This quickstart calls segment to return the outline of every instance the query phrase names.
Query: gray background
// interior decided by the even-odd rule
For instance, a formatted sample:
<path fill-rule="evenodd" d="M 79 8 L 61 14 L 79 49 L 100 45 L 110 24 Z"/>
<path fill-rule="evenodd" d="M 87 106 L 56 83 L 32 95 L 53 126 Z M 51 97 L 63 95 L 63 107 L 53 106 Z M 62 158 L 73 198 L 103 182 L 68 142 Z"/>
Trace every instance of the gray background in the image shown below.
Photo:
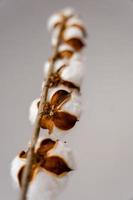
<path fill-rule="evenodd" d="M 43 64 L 50 54 L 50 36 L 46 29 L 46 21 L 51 14 L 67 6 L 72 6 L 81 14 L 86 24 L 89 33 L 88 48 L 86 52 L 86 72 L 83 87 L 83 113 L 80 122 L 73 131 L 73 135 L 67 137 L 77 156 L 78 168 L 65 191 L 59 199 L 70 200 L 74 199 L 79 200 L 131 200 L 133 197 L 133 54 L 133 0 L 127 0 L 45 0 L 0 0 L 0 100 L 0 127 L 1 131 L 0 148 L 0 199 L 5 200 L 9 199 L 13 200 L 17 199 L 17 194 L 15 190 L 12 186 L 10 175 L 10 162 L 17 152 L 26 147 L 27 142 L 31 136 L 32 128 L 29 123 L 28 118 L 28 109 L 31 101 L 39 95 L 43 76 L 42 69 Z"/>

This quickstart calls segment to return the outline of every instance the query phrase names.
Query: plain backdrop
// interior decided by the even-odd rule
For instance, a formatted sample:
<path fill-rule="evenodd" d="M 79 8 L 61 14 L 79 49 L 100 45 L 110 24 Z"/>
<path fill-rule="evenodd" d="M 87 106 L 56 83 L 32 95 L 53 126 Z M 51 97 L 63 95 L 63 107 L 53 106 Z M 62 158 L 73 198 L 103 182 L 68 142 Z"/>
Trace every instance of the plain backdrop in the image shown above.
<path fill-rule="evenodd" d="M 43 64 L 51 54 L 50 43 L 50 34 L 48 33 L 46 25 L 48 17 L 55 12 L 66 7 L 74 7 L 82 17 L 86 25 L 89 35 L 87 43 L 85 67 L 85 75 L 82 90 L 83 100 L 83 109 L 81 120 L 73 130 L 71 135 L 67 135 L 66 139 L 75 152 L 77 163 L 77 169 L 72 177 L 68 186 L 59 199 L 68 200 L 82 200 L 133 200 L 133 1 L 131 0 L 0 0 L 0 200 L 18 200 L 18 195 L 12 184 L 10 176 L 10 165 L 11 161 L 20 150 L 25 149 L 30 138 L 33 129 L 28 120 L 28 111 L 31 101 L 40 94 L 41 83 L 43 78 Z"/>

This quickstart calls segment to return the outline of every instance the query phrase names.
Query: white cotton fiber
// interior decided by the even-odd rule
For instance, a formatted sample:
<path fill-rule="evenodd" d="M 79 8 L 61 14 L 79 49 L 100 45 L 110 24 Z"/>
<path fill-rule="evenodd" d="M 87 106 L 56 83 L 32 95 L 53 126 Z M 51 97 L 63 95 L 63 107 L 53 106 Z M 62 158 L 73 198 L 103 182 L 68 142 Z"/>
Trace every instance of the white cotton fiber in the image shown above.
<path fill-rule="evenodd" d="M 25 159 L 19 157 L 19 155 L 17 155 L 14 159 L 11 164 L 11 176 L 14 182 L 14 185 L 18 187 L 19 187 L 19 185 L 18 174 L 20 170 L 25 164 Z"/>
<path fill-rule="evenodd" d="M 66 17 L 71 17 L 75 12 L 73 8 L 68 8 L 70 7 L 64 9 L 60 12 Z"/>
<path fill-rule="evenodd" d="M 48 30 L 51 31 L 55 28 L 56 25 L 62 22 L 62 18 L 63 19 L 61 14 L 59 13 L 55 13 L 57 14 L 52 15 L 48 21 Z"/>
<path fill-rule="evenodd" d="M 60 44 L 59 51 L 59 52 L 66 51 L 70 51 L 74 52 L 75 51 L 70 45 L 66 44 L 62 44 L 61 46 Z"/>
<path fill-rule="evenodd" d="M 60 177 L 55 176 L 45 170 L 41 169 L 40 170 L 34 178 L 30 184 L 28 194 L 27 193 L 28 200 L 55 200 L 57 196 L 58 195 L 62 192 L 66 185 L 68 180 L 68 175 L 67 175 Z"/>
<path fill-rule="evenodd" d="M 38 104 L 40 100 L 40 98 L 38 98 L 34 100 L 31 104 L 29 111 L 29 119 L 32 125 L 33 123 L 34 125 L 38 112 Z"/>
<path fill-rule="evenodd" d="M 82 30 L 77 27 L 69 27 L 64 31 L 64 35 L 62 36 L 64 36 L 64 40 L 67 40 L 75 38 L 83 39 L 84 38 Z"/>
<path fill-rule="evenodd" d="M 79 120 L 79 118 L 81 114 L 81 97 L 77 92 L 73 92 L 71 95 L 71 97 L 69 101 L 65 103 L 62 107 L 62 110 L 68 112 L 73 115 L 77 117 Z"/>
<path fill-rule="evenodd" d="M 68 26 L 78 25 L 83 27 L 84 26 L 82 21 L 76 16 L 74 16 L 69 19 L 68 20 L 66 24 Z"/>
<path fill-rule="evenodd" d="M 62 70 L 61 77 L 63 80 L 69 81 L 73 83 L 77 86 L 80 86 L 82 82 L 83 76 L 83 66 L 82 62 L 76 60 L 72 60 L 67 67 L 66 67 Z"/>
<path fill-rule="evenodd" d="M 50 67 L 51 66 L 51 62 L 50 61 L 46 61 L 44 64 L 44 79 L 46 80 L 48 76 Z"/>
<path fill-rule="evenodd" d="M 28 193 L 27 198 L 28 196 L 28 200 L 55 200 L 56 196 L 57 196 L 62 192 L 66 185 L 68 181 L 69 175 L 69 173 L 67 173 L 61 176 L 54 175 L 54 174 L 44 169 L 40 168 L 34 177 L 30 184 Z M 72 151 L 66 144 L 60 141 L 56 141 L 56 143 L 54 147 L 50 150 L 47 152 L 47 156 L 58 156 L 64 160 L 71 169 L 74 169 L 75 167 L 75 161 L 73 156 Z M 38 147 L 39 148 L 42 140 L 47 139 L 47 137 L 42 137 L 38 140 L 36 148 L 36 152 Z"/>

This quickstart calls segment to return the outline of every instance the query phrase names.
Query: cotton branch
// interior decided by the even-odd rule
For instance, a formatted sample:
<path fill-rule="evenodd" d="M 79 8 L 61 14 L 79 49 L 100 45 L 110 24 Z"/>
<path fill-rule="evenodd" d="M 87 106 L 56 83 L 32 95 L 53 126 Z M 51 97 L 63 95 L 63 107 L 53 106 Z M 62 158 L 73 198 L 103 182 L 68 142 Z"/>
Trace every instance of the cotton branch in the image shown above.
<path fill-rule="evenodd" d="M 33 131 L 31 143 L 29 149 L 27 157 L 27 161 L 23 176 L 22 181 L 22 189 L 21 193 L 20 200 L 26 200 L 26 195 L 28 190 L 29 182 L 29 176 L 31 171 L 33 156 L 34 158 L 34 149 L 38 139 L 40 131 L 40 122 L 42 115 L 43 110 L 42 109 L 44 104 L 46 103 L 47 99 L 48 92 L 49 88 L 49 80 L 52 73 L 53 72 L 54 64 L 56 58 L 58 53 L 58 49 L 60 45 L 61 41 L 61 36 L 63 29 L 64 31 L 64 25 L 66 20 L 64 17 L 64 19 L 60 25 L 58 34 L 56 46 L 54 46 L 53 50 L 53 54 L 51 58 L 51 65 L 49 71 L 47 80 L 45 86 L 44 84 L 43 92 L 41 96 L 41 100 L 40 101 L 38 113 L 35 124 L 34 131 Z"/>
<path fill-rule="evenodd" d="M 72 9 L 65 9 L 60 12 L 53 15 L 50 19 L 48 25 L 52 35 L 52 54 L 50 59 L 44 64 L 44 79 L 42 86 L 41 96 L 33 101 L 30 107 L 29 118 L 31 124 L 34 124 L 34 128 L 30 144 L 27 151 L 21 151 L 14 159 L 11 166 L 11 175 L 17 187 L 21 189 L 20 200 L 43 200 L 41 199 L 50 200 L 55 199 L 67 182 L 69 174 L 75 169 L 74 160 L 71 149 L 61 140 L 60 136 L 64 134 L 64 136 L 72 129 L 79 120 L 81 112 L 81 85 L 83 78 L 83 70 L 82 49 L 85 47 L 86 31 L 83 23 Z M 40 134 L 40 129 L 48 130 L 48 136 L 45 131 L 42 138 Z"/>

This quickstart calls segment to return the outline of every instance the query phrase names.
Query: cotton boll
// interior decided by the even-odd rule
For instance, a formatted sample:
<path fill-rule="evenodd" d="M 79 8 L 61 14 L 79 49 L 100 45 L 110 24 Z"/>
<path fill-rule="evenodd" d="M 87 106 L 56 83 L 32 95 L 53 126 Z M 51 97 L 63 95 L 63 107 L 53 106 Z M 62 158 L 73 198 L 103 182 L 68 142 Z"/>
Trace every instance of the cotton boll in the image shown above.
<path fill-rule="evenodd" d="M 57 13 L 56 13 L 50 17 L 50 19 L 48 21 L 48 30 L 52 31 L 55 27 L 63 21 L 63 16 L 67 18 L 71 17 L 74 13 L 74 9 L 70 8 L 66 8 L 68 9 L 63 9 L 61 12 Z"/>
<path fill-rule="evenodd" d="M 64 37 L 64 40 L 68 40 L 74 38 L 76 38 L 83 39 L 84 37 L 82 30 L 77 27 L 71 27 L 67 28 L 64 32 L 64 36 L 63 34 Z"/>
<path fill-rule="evenodd" d="M 55 176 L 43 169 L 39 171 L 30 184 L 27 196 L 28 198 L 28 200 L 45 200 L 43 199 L 50 200 L 55 200 L 56 196 L 60 194 L 60 192 L 62 192 L 67 183 L 68 179 L 68 177 L 67 175 L 60 177 Z"/>
<path fill-rule="evenodd" d="M 68 146 L 68 145 L 62 142 L 63 141 L 58 141 L 54 148 L 52 149 L 48 152 L 48 156 L 53 156 L 55 155 L 60 157 L 63 158 L 68 165 L 71 169 L 75 169 L 75 162 L 74 157 L 72 151 Z"/>
<path fill-rule="evenodd" d="M 66 17 L 68 18 L 72 16 L 72 14 L 73 16 L 75 12 L 73 8 L 67 8 L 63 9 L 61 13 Z"/>
<path fill-rule="evenodd" d="M 40 98 L 38 98 L 34 100 L 31 104 L 29 111 L 29 119 L 32 125 L 33 123 L 34 125 L 38 112 L 38 104 L 40 100 Z"/>
<path fill-rule="evenodd" d="M 14 185 L 18 187 L 19 187 L 19 185 L 18 174 L 20 170 L 25 164 L 25 159 L 23 159 L 18 156 L 16 156 L 12 162 L 11 165 L 11 177 L 12 177 L 15 184 Z"/>
<path fill-rule="evenodd" d="M 45 198 L 48 200 L 55 200 L 56 196 L 60 194 L 63 190 L 65 187 L 67 183 L 69 178 L 69 174 L 67 171 L 64 173 L 59 175 L 55 174 L 51 171 L 48 170 L 48 168 L 43 167 L 37 162 L 38 163 L 34 163 L 34 167 L 33 176 L 29 183 L 29 187 L 27 195 L 27 200 L 44 200 Z M 74 170 L 74 166 L 72 162 L 74 159 L 72 155 L 71 149 L 67 147 L 66 146 L 65 144 L 56 140 L 53 147 L 51 147 L 52 149 L 47 152 L 45 156 L 48 157 L 44 159 L 46 159 L 50 156 L 49 152 L 51 152 L 51 157 L 52 156 L 58 156 L 58 159 L 62 159 L 62 163 L 64 160 L 69 167 L 73 167 Z M 18 175 L 23 166 L 24 167 L 25 167 L 26 161 L 25 154 L 23 152 L 13 160 L 11 167 L 11 174 L 15 183 L 19 188 L 19 184 Z M 47 136 L 43 136 L 38 139 L 35 149 L 35 155 L 40 155 L 38 151 L 37 151 L 40 147 L 42 141 L 49 138 Z M 53 148 L 54 152 L 52 152 Z M 57 161 L 57 165 L 58 167 L 58 163 Z"/>
<path fill-rule="evenodd" d="M 67 183 L 69 178 L 69 174 L 67 173 L 63 174 L 60 176 L 58 176 L 48 171 L 43 168 L 39 168 L 37 172 L 34 176 L 34 177 L 30 183 L 27 198 L 28 196 L 28 200 L 44 200 L 45 198 L 49 200 L 51 200 L 55 199 L 57 195 L 58 195 L 62 192 L 65 187 Z M 75 166 L 73 165 L 75 164 L 71 149 L 65 144 L 60 141 L 58 141 L 56 140 L 55 146 L 50 150 L 47 152 L 47 156 L 58 156 L 66 162 L 68 166 L 74 169 Z M 37 143 L 36 147 L 36 151 L 37 153 L 37 149 L 40 148 L 40 145 L 43 140 L 47 139 L 47 137 L 45 135 L 44 137 L 40 137 Z"/>
<path fill-rule="evenodd" d="M 84 27 L 84 25 L 82 21 L 76 16 L 74 16 L 69 19 L 68 20 L 66 24 L 66 26 L 70 26 L 77 25 L 83 27 Z"/>
<path fill-rule="evenodd" d="M 69 101 L 65 103 L 62 107 L 62 110 L 68 112 L 73 115 L 77 117 L 79 120 L 79 118 L 81 114 L 81 97 L 77 92 L 73 92 L 71 95 L 71 97 Z"/>
<path fill-rule="evenodd" d="M 81 62 L 80 61 L 72 60 L 74 61 L 70 62 L 70 64 L 62 70 L 61 77 L 63 80 L 69 81 L 73 83 L 77 86 L 80 86 L 83 78 L 83 66 Z"/>
<path fill-rule="evenodd" d="M 61 109 L 63 111 L 69 112 L 70 114 L 74 115 L 78 118 L 80 117 L 81 111 L 81 98 L 80 94 L 77 93 L 77 91 L 70 92 L 72 91 L 68 88 L 64 86 L 57 86 L 59 87 L 52 88 L 49 90 L 48 99 L 49 103 L 52 97 L 55 93 L 56 92 L 59 90 L 65 90 L 71 93 L 71 98 L 66 102 L 64 104 Z M 55 132 L 55 129 L 54 130 Z"/>
<path fill-rule="evenodd" d="M 56 27 L 56 25 L 60 24 L 62 22 L 63 18 L 63 16 L 59 13 L 55 13 L 57 14 L 52 15 L 48 21 L 48 30 L 51 31 Z"/>

